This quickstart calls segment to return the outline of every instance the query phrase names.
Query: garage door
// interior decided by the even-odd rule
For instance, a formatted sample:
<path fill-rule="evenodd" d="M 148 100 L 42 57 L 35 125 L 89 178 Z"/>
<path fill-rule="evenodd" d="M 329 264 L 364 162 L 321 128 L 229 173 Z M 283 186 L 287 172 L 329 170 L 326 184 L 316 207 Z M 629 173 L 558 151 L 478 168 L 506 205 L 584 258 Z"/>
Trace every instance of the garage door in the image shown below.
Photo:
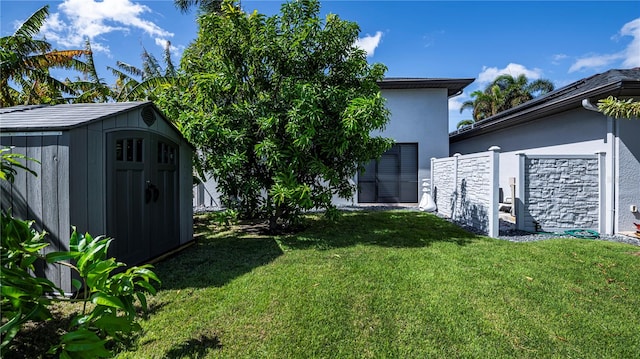
<path fill-rule="evenodd" d="M 383 154 L 379 160 L 366 163 L 364 172 L 360 173 L 358 177 L 358 184 L 359 188 L 358 197 L 358 203 L 416 203 L 418 199 L 418 143 L 401 143 L 395 145 L 389 150 Z"/>

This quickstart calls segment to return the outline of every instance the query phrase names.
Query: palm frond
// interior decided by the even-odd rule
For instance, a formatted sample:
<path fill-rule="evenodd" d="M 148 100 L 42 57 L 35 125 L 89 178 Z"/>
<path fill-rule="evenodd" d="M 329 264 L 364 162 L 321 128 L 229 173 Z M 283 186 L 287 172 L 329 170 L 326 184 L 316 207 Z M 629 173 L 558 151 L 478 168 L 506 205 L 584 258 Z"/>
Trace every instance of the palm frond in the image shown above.
<path fill-rule="evenodd" d="M 142 77 L 144 76 L 144 72 L 140 69 L 132 65 L 119 61 L 117 61 L 116 64 L 118 68 L 122 70 L 131 75 L 136 76 Z"/>
<path fill-rule="evenodd" d="M 171 42 L 167 40 L 166 45 L 164 51 L 164 61 L 166 65 L 165 73 L 164 76 L 170 77 L 174 77 L 176 76 L 176 72 L 175 67 L 172 61 L 171 56 L 170 47 L 171 49 Z"/>
<path fill-rule="evenodd" d="M 130 101 L 147 99 L 149 94 L 154 90 L 164 85 L 171 85 L 173 82 L 172 78 L 160 76 L 156 77 L 150 78 L 138 84 L 129 91 L 125 97 L 125 99 Z"/>
<path fill-rule="evenodd" d="M 22 23 L 14 33 L 13 36 L 17 38 L 31 38 L 39 33 L 49 14 L 49 7 L 50 6 L 46 5 L 36 11 L 27 19 Z"/>
<path fill-rule="evenodd" d="M 142 79 L 144 80 L 148 78 L 159 77 L 157 76 L 162 76 L 159 63 L 153 54 L 150 54 L 143 46 L 143 51 L 141 56 L 143 61 L 143 70 L 142 68 L 144 74 Z"/>

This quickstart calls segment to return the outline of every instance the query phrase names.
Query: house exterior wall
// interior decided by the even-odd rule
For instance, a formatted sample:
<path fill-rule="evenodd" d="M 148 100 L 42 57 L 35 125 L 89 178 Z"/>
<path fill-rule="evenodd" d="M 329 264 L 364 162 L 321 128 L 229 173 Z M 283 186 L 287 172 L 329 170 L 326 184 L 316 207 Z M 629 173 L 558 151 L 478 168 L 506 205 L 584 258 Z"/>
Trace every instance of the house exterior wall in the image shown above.
<path fill-rule="evenodd" d="M 418 182 L 416 190 L 421 194 L 420 190 L 422 181 L 430 178 L 431 158 L 447 157 L 449 153 L 448 128 L 448 104 L 447 89 L 385 89 L 381 90 L 383 97 L 387 100 L 386 104 L 391 113 L 389 121 L 384 131 L 372 134 L 392 138 L 398 143 L 418 143 Z"/>
<path fill-rule="evenodd" d="M 604 188 L 601 197 L 604 202 L 599 205 L 604 223 L 602 227 L 606 234 L 623 231 L 630 231 L 634 221 L 640 221 L 638 214 L 631 213 L 629 207 L 633 204 L 640 206 L 640 185 L 638 181 L 640 169 L 640 121 L 632 120 L 614 120 L 599 113 L 579 107 L 574 109 L 526 123 L 461 140 L 455 140 L 450 143 L 450 152 L 463 154 L 486 151 L 489 146 L 497 145 L 502 149 L 500 161 L 500 185 L 505 197 L 510 196 L 509 177 L 518 178 L 518 153 L 525 153 L 529 155 L 591 155 L 599 153 L 603 156 Z"/>
<path fill-rule="evenodd" d="M 516 154 L 522 152 L 541 155 L 554 154 L 593 154 L 597 152 L 609 152 L 611 147 L 607 143 L 607 119 L 600 114 L 582 109 L 576 109 L 535 121 L 477 136 L 457 142 L 451 142 L 450 147 L 451 154 L 459 153 L 464 154 L 486 151 L 490 146 L 497 146 L 501 147 L 500 170 L 500 186 L 507 197 L 509 192 L 509 177 L 516 177 L 519 164 Z"/>
<path fill-rule="evenodd" d="M 618 185 L 614 192 L 617 198 L 615 214 L 616 212 L 617 231 L 635 231 L 636 229 L 633 223 L 640 223 L 640 212 L 631 212 L 630 207 L 633 205 L 640 209 L 640 119 L 634 119 L 632 120 L 624 119 L 613 120 L 616 122 L 617 137 L 616 144 L 617 153 L 616 154 Z"/>
<path fill-rule="evenodd" d="M 396 143 L 418 143 L 418 175 L 416 187 L 419 202 L 422 195 L 421 189 L 423 180 L 430 179 L 431 158 L 447 157 L 449 145 L 448 136 L 448 100 L 446 88 L 433 88 L 427 89 L 420 88 L 416 89 L 382 89 L 381 93 L 386 100 L 386 106 L 390 113 L 390 119 L 384 131 L 375 131 L 371 135 L 393 138 Z M 347 200 L 334 197 L 334 203 L 341 205 L 349 205 L 356 204 L 358 195 L 356 190 L 354 198 Z M 357 184 L 357 175 L 353 181 Z"/>

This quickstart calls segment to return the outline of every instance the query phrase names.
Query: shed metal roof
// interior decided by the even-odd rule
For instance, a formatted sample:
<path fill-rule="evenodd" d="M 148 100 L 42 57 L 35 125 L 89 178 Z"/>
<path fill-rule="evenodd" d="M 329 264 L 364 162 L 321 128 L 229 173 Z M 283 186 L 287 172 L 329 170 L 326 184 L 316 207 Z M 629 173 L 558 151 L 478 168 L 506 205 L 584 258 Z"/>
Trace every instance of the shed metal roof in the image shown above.
<path fill-rule="evenodd" d="M 455 142 L 460 140 L 540 118 L 571 109 L 581 107 L 583 98 L 593 101 L 609 96 L 640 96 L 640 67 L 629 69 L 613 69 L 575 82 L 510 109 L 475 123 L 469 128 L 463 129 L 450 133 L 450 141 Z"/>
<path fill-rule="evenodd" d="M 0 109 L 0 131 L 18 131 L 67 130 L 119 114 L 140 107 L 153 103 L 147 101 L 144 102 L 89 103 L 81 104 L 41 105 L 22 106 L 18 106 Z"/>

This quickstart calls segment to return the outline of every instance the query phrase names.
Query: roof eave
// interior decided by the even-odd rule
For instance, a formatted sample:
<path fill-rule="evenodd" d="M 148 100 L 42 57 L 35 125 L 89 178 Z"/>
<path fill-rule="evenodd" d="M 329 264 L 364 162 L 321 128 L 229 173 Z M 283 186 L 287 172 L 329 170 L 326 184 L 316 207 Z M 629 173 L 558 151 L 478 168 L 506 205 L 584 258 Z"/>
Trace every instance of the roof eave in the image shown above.
<path fill-rule="evenodd" d="M 460 94 L 465 87 L 472 83 L 475 79 L 471 78 L 451 79 L 430 79 L 426 78 L 422 79 L 399 79 L 389 78 L 377 82 L 380 89 L 408 89 L 431 88 L 446 88 L 448 97 L 452 97 Z"/>
<path fill-rule="evenodd" d="M 522 107 L 517 107 L 510 111 L 509 110 L 474 124 L 473 128 L 459 132 L 452 132 L 449 137 L 451 142 L 455 142 L 480 135 L 497 130 L 514 126 L 575 108 L 579 108 L 583 99 L 588 98 L 592 100 L 600 99 L 610 95 L 629 95 L 629 90 L 640 90 L 640 83 L 634 82 L 616 81 L 588 91 L 555 101 L 551 100 L 547 102 L 539 103 L 535 100 L 527 106 L 526 104 Z"/>

